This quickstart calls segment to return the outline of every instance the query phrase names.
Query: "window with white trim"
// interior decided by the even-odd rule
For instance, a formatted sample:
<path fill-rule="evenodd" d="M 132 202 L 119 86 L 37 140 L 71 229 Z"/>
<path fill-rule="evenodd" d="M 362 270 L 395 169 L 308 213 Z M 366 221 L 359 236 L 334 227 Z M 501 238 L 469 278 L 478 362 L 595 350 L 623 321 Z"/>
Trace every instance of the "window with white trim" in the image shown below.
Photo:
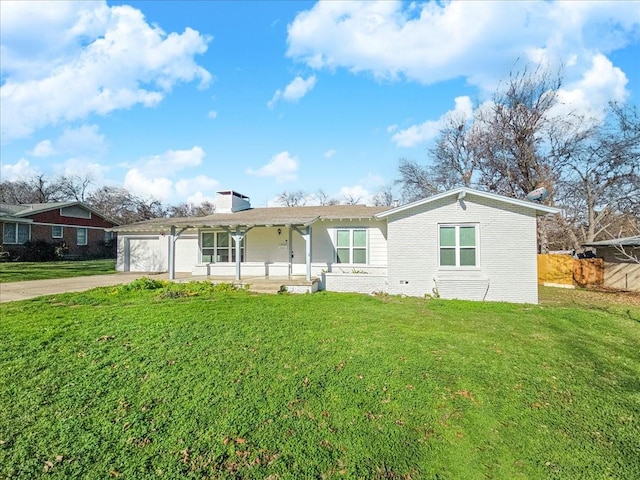
<path fill-rule="evenodd" d="M 235 241 L 228 232 L 203 232 L 201 238 L 201 252 L 202 262 L 211 263 L 215 263 L 236 262 Z M 244 262 L 244 238 L 240 244 L 241 257 L 239 261 Z"/>
<path fill-rule="evenodd" d="M 63 227 L 60 225 L 53 225 L 52 228 L 52 238 L 63 238 Z"/>
<path fill-rule="evenodd" d="M 461 224 L 463 225 L 440 225 L 439 230 L 439 265 L 442 267 L 476 267 L 478 262 L 477 255 L 477 225 Z"/>
<path fill-rule="evenodd" d="M 368 259 L 368 237 L 366 229 L 358 228 L 352 228 L 348 229 L 336 229 L 336 263 L 355 264 L 366 264 Z"/>
<path fill-rule="evenodd" d="M 3 234 L 3 244 L 24 244 L 30 240 L 30 225 L 21 223 L 4 223 Z"/>
<path fill-rule="evenodd" d="M 87 228 L 76 228 L 77 234 L 77 245 L 81 246 L 86 245 L 87 245 L 88 241 L 88 232 Z"/>

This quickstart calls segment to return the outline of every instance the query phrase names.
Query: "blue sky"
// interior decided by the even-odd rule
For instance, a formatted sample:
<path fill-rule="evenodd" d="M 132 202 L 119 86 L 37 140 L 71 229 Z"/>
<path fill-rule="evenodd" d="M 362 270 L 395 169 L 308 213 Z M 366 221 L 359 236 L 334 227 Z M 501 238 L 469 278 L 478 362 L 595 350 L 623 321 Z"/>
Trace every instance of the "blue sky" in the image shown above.
<path fill-rule="evenodd" d="M 398 159 L 407 158 L 427 163 L 429 148 L 444 118 L 454 110 L 468 115 L 489 97 L 517 60 L 564 66 L 564 83 L 561 98 L 566 108 L 598 114 L 610 99 L 640 105 L 640 2 L 535 2 L 317 2 L 271 1 L 14 2 L 0 1 L 0 111 L 2 180 L 13 180 L 37 174 L 92 174 L 96 184 L 121 185 L 139 195 L 170 203 L 212 201 L 216 190 L 233 189 L 251 197 L 253 206 L 268 206 L 283 191 L 323 192 L 339 199 L 347 195 L 365 202 L 397 177 Z"/>

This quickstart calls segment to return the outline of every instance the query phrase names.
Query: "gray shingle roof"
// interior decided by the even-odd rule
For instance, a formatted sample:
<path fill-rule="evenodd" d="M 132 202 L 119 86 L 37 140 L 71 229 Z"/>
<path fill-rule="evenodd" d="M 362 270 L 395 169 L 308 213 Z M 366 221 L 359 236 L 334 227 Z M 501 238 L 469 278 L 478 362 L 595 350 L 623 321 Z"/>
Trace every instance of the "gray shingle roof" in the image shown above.
<path fill-rule="evenodd" d="M 388 209 L 390 207 L 373 207 L 361 205 L 331 205 L 327 206 L 279 207 L 253 208 L 233 213 L 215 213 L 209 216 L 197 217 L 159 218 L 113 228 L 117 232 L 148 231 L 155 231 L 173 226 L 180 228 L 192 228 L 250 226 L 281 226 L 292 225 L 305 226 L 321 220 L 372 219 L 376 214 Z"/>

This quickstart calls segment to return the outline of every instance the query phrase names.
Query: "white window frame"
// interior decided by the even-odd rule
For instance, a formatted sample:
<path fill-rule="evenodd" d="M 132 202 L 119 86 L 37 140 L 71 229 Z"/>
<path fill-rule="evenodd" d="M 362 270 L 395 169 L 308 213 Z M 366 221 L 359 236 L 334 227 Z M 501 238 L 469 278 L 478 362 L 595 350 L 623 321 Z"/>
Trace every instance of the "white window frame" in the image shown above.
<path fill-rule="evenodd" d="M 235 263 L 235 241 L 232 236 L 232 233 L 220 230 L 215 230 L 213 231 L 205 231 L 200 233 L 200 247 L 199 251 L 201 263 Z M 224 246 L 220 247 L 218 244 L 218 234 L 226 234 L 228 237 L 228 246 Z M 204 246 L 204 234 L 213 234 L 214 243 L 213 246 Z M 240 247 L 241 262 L 244 262 L 246 257 L 245 246 L 246 234 L 241 242 Z M 229 260 L 225 262 L 217 260 L 218 251 L 228 250 L 227 257 Z M 212 252 L 214 253 L 206 255 L 203 253 L 205 249 L 214 251 Z M 210 256 L 214 257 L 210 260 L 204 260 L 205 256 Z"/>
<path fill-rule="evenodd" d="M 61 225 L 52 225 L 52 238 L 57 239 L 62 239 L 63 237 L 63 226 Z M 56 229 L 58 229 L 59 227 L 59 233 L 60 234 L 56 235 Z"/>
<path fill-rule="evenodd" d="M 468 270 L 476 270 L 480 269 L 479 224 L 475 223 L 453 223 L 449 224 L 439 224 L 437 233 L 438 245 L 437 255 L 438 261 L 438 267 L 441 269 L 452 269 L 459 270 L 463 269 Z M 461 246 L 460 237 L 460 228 L 464 228 L 473 227 L 474 229 L 475 244 L 473 247 L 465 246 Z M 444 246 L 440 245 L 441 239 L 441 228 L 455 228 L 455 246 Z M 441 265 L 441 253 L 443 248 L 450 249 L 454 249 L 455 253 L 455 265 Z M 474 265 L 460 265 L 461 254 L 460 256 L 461 250 L 468 250 L 472 248 L 475 252 L 475 260 Z"/>
<path fill-rule="evenodd" d="M 78 227 L 76 228 L 77 244 L 79 246 L 84 246 L 88 245 L 88 229 L 84 227 Z M 84 230 L 84 238 L 82 241 L 80 232 Z"/>
<path fill-rule="evenodd" d="M 23 244 L 31 240 L 31 224 L 22 223 L 8 222 L 3 224 L 3 231 L 2 244 Z M 20 242 L 20 227 L 26 227 L 28 230 L 27 240 Z M 7 225 L 14 225 L 13 239 L 7 239 Z"/>
<path fill-rule="evenodd" d="M 345 265 L 368 265 L 369 263 L 370 244 L 369 239 L 369 229 L 365 227 L 338 227 L 335 229 L 334 242 L 334 260 L 336 264 Z M 365 235 L 365 246 L 363 247 L 354 245 L 354 233 L 357 231 L 363 231 Z M 345 231 L 349 233 L 349 246 L 339 246 L 338 244 L 339 232 L 342 232 Z M 354 250 L 365 250 L 365 262 L 354 262 Z M 349 262 L 339 262 L 338 250 L 348 249 Z"/>

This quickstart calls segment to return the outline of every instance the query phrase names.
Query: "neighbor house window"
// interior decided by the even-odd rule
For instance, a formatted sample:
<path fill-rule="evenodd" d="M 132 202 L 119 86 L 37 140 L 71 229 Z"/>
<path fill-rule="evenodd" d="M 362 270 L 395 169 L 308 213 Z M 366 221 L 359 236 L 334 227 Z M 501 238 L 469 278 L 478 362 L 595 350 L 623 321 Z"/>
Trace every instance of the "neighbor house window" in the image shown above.
<path fill-rule="evenodd" d="M 53 225 L 52 228 L 52 238 L 63 238 L 63 227 L 59 225 Z"/>
<path fill-rule="evenodd" d="M 477 266 L 477 234 L 475 225 L 441 225 L 439 231 L 439 250 L 440 266 L 447 267 L 454 267 Z"/>
<path fill-rule="evenodd" d="M 14 223 L 4 223 L 3 238 L 3 244 L 24 244 L 30 240 L 30 224 Z"/>
<path fill-rule="evenodd" d="M 77 245 L 87 245 L 88 232 L 86 228 L 77 228 Z"/>
<path fill-rule="evenodd" d="M 229 233 L 225 232 L 204 232 L 202 235 L 201 249 L 202 261 L 209 263 L 216 263 L 235 262 L 236 258 L 235 246 L 235 242 Z M 241 253 L 240 262 L 244 261 L 244 240 L 240 243 Z"/>
<path fill-rule="evenodd" d="M 111 231 L 105 231 L 104 241 L 107 242 L 113 241 L 115 237 L 115 233 Z"/>
<path fill-rule="evenodd" d="M 350 264 L 367 264 L 367 252 L 368 248 L 367 241 L 367 233 L 366 229 L 338 229 L 336 232 L 336 262 Z"/>

